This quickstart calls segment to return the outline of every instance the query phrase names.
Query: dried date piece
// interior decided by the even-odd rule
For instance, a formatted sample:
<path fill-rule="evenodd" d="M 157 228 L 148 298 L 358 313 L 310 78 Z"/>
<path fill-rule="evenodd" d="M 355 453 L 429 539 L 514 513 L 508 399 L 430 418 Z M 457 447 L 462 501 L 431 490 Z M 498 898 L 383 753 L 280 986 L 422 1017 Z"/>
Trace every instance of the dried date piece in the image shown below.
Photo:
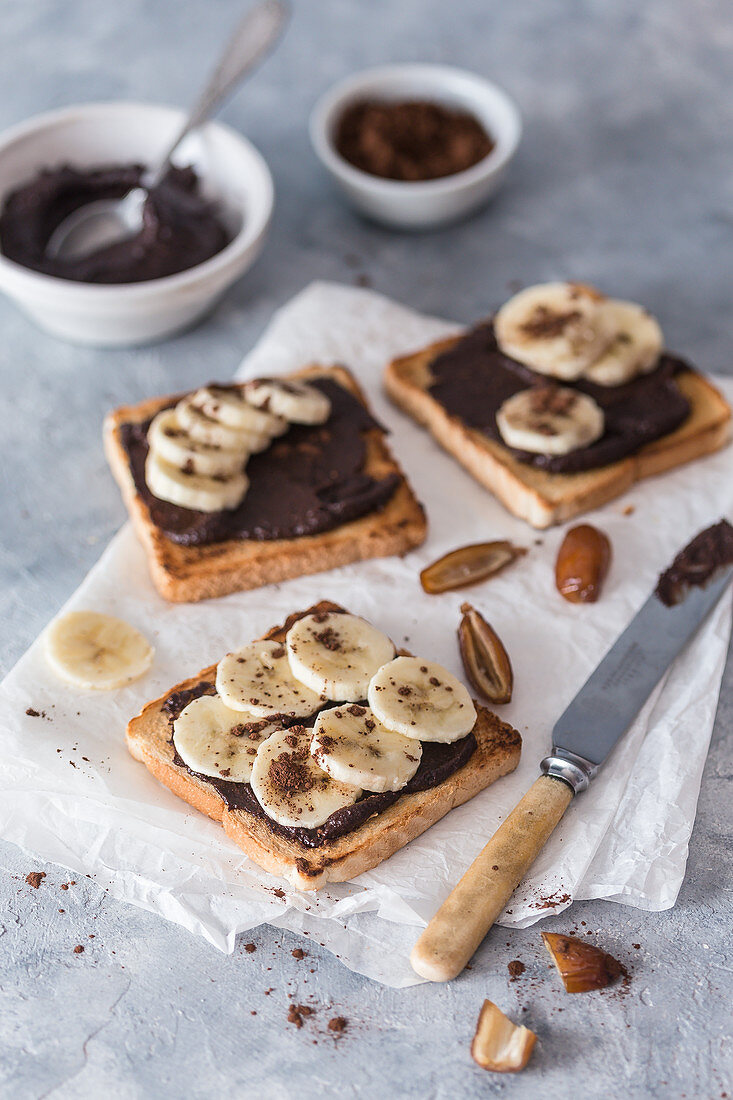
<path fill-rule="evenodd" d="M 480 1013 L 476 1031 L 471 1047 L 471 1055 L 478 1065 L 485 1069 L 495 1072 L 517 1072 L 526 1066 L 536 1041 L 536 1035 L 526 1027 L 514 1025 L 492 1001 L 485 1000 Z"/>
<path fill-rule="evenodd" d="M 495 704 L 510 703 L 513 687 L 513 671 L 507 652 L 501 640 L 491 626 L 473 606 L 465 602 L 461 607 L 462 617 L 458 630 L 459 645 L 465 673 L 472 686 L 489 701 Z"/>
<path fill-rule="evenodd" d="M 419 574 L 423 590 L 429 594 L 438 594 L 470 585 L 483 580 L 497 573 L 527 552 L 525 548 L 517 547 L 505 539 L 464 546 L 450 552 L 428 566 Z"/>
<path fill-rule="evenodd" d="M 557 590 L 567 601 L 575 603 L 588 603 L 597 601 L 610 564 L 611 552 L 611 542 L 604 533 L 591 525 L 583 524 L 568 530 L 559 550 L 555 570 L 555 578 Z"/>
<path fill-rule="evenodd" d="M 612 956 L 586 941 L 562 934 L 542 932 L 542 938 L 562 979 L 566 992 L 571 993 L 584 992 L 605 988 L 625 972 L 623 966 Z"/>

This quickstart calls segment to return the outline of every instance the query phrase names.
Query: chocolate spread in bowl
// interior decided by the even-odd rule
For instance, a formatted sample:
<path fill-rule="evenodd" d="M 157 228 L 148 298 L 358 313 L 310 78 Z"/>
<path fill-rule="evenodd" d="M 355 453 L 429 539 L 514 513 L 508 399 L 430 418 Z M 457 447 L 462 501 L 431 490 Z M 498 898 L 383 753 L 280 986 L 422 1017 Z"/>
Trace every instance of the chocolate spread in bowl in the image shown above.
<path fill-rule="evenodd" d="M 605 433 L 595 442 L 564 455 L 535 454 L 508 448 L 516 460 L 550 472 L 571 473 L 605 466 L 637 452 L 643 445 L 671 432 L 686 419 L 690 411 L 689 405 L 673 379 L 678 372 L 690 368 L 684 361 L 664 352 L 655 370 L 624 385 L 607 387 L 580 380 L 567 384 L 593 398 L 604 411 Z M 428 392 L 448 413 L 460 419 L 463 423 L 505 446 L 496 423 L 496 413 L 505 401 L 519 391 L 534 386 L 547 384 L 547 378 L 500 352 L 492 324 L 483 324 L 472 330 L 432 361 L 430 371 L 433 379 Z"/>
<path fill-rule="evenodd" d="M 659 578 L 655 593 L 664 605 L 670 607 L 682 602 L 689 588 L 705 586 L 721 569 L 733 564 L 733 526 L 724 519 L 701 532 L 684 548 L 678 553 L 669 568 L 663 572 Z"/>
<path fill-rule="evenodd" d="M 395 473 L 380 479 L 365 474 L 366 432 L 380 427 L 364 406 L 351 392 L 329 378 L 308 380 L 329 397 L 332 411 L 326 424 L 313 426 L 292 425 L 285 435 L 275 440 L 264 452 L 250 456 L 246 467 L 250 486 L 240 506 L 230 511 L 204 513 L 170 504 L 151 495 L 145 480 L 148 422 L 122 424 L 119 438 L 127 454 L 136 490 L 148 508 L 152 523 L 174 542 L 186 546 L 207 545 L 234 538 L 259 540 L 280 539 L 322 533 L 383 507 L 391 499 L 401 480 Z"/>
<path fill-rule="evenodd" d="M 224 799 L 228 810 L 244 810 L 266 822 L 269 828 L 276 834 L 296 840 L 308 848 L 318 848 L 357 829 L 370 818 L 392 806 L 402 795 L 430 789 L 447 779 L 469 761 L 477 747 L 475 736 L 471 733 L 460 740 L 450 744 L 422 742 L 422 757 L 418 769 L 410 781 L 400 791 L 375 794 L 366 792 L 360 800 L 333 812 L 323 825 L 313 829 L 283 826 L 269 818 L 257 800 L 250 785 L 201 775 L 188 767 L 174 748 L 173 763 L 198 779 L 211 785 Z M 214 685 L 205 680 L 191 688 L 171 693 L 161 707 L 169 719 L 172 740 L 173 723 L 187 704 L 201 695 L 215 693 Z M 315 720 L 315 714 L 308 719 L 280 717 L 284 726 L 301 725 L 312 727 Z"/>
<path fill-rule="evenodd" d="M 25 267 L 59 278 L 87 283 L 108 284 L 136 283 L 175 274 L 198 265 L 221 251 L 234 236 L 225 226 L 215 205 L 206 200 L 200 190 L 198 177 L 193 168 L 171 168 L 160 184 L 148 195 L 143 212 L 143 227 L 137 235 L 75 259 L 52 258 L 46 255 L 46 247 L 53 232 L 69 214 L 95 200 L 120 198 L 139 183 L 144 170 L 141 165 L 107 166 L 85 170 L 66 165 L 43 171 L 8 195 L 0 214 L 0 249 L 7 258 Z"/>

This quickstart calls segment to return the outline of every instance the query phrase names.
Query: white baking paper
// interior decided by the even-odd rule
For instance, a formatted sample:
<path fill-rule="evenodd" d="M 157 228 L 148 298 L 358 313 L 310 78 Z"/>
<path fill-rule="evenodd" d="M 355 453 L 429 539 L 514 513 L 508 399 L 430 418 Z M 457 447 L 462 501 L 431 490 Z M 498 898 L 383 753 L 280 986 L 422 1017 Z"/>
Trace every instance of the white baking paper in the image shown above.
<path fill-rule="evenodd" d="M 93 876 L 116 896 L 172 920 L 229 952 L 237 934 L 265 921 L 312 935 L 354 970 L 396 987 L 417 982 L 406 957 L 421 927 L 535 777 L 555 720 L 649 593 L 659 572 L 693 533 L 724 515 L 733 516 L 733 466 L 730 449 L 643 484 L 588 518 L 608 532 L 614 549 L 612 569 L 597 605 L 569 605 L 554 592 L 553 565 L 563 529 L 537 533 L 510 516 L 420 429 L 387 403 L 379 383 L 384 363 L 456 328 L 416 314 L 369 291 L 315 283 L 279 312 L 238 375 L 287 371 L 313 361 L 346 363 L 360 380 L 430 518 L 428 543 L 406 557 L 378 560 L 192 606 L 170 605 L 158 597 L 147 575 L 145 558 L 128 524 L 122 528 L 66 607 L 106 610 L 136 624 L 156 646 L 155 665 L 145 678 L 116 693 L 81 693 L 57 681 L 45 666 L 41 638 L 22 657 L 0 688 L 0 832 L 33 855 Z M 298 609 L 328 597 L 371 619 L 400 643 L 461 673 L 455 634 L 464 592 L 428 598 L 417 582 L 419 568 L 454 546 L 504 536 L 530 549 L 511 569 L 470 591 L 470 600 L 493 622 L 512 658 L 516 683 L 514 700 L 500 711 L 524 736 L 520 768 L 448 816 L 389 860 L 359 878 L 312 895 L 299 895 L 249 862 L 216 825 L 162 788 L 124 748 L 125 722 L 148 701 Z M 731 628 L 731 600 L 725 597 L 667 675 L 588 792 L 575 801 L 500 921 L 523 927 L 567 906 L 573 898 L 605 897 L 653 911 L 673 906 L 684 874 L 688 844 Z M 733 379 L 717 379 L 729 400 L 733 399 Z"/>

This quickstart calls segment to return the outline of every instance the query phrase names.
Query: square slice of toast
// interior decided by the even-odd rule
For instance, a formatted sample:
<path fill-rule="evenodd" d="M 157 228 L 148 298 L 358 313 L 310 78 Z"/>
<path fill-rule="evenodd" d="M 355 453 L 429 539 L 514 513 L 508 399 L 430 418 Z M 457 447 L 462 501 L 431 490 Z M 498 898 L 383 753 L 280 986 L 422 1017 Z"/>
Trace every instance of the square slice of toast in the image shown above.
<path fill-rule="evenodd" d="M 416 353 L 392 361 L 385 370 L 384 382 L 387 393 L 395 403 L 417 421 L 427 427 L 436 440 L 451 454 L 512 513 L 537 528 L 546 528 L 598 507 L 621 495 L 640 479 L 658 474 L 719 449 L 730 437 L 731 410 L 724 398 L 706 378 L 691 370 L 684 370 L 675 376 L 675 382 L 690 404 L 691 414 L 677 429 L 644 446 L 635 454 L 603 467 L 576 473 L 550 473 L 518 461 L 504 445 L 467 426 L 461 419 L 450 414 L 428 391 L 432 381 L 431 364 L 437 356 L 457 343 L 460 337 L 453 337 L 435 343 Z"/>
<path fill-rule="evenodd" d="M 478 746 L 466 764 L 448 778 L 429 790 L 401 795 L 396 802 L 349 833 L 314 848 L 274 831 L 266 820 L 243 809 L 231 809 L 214 785 L 176 762 L 171 723 L 163 705 L 172 693 L 192 688 L 203 681 L 215 682 L 215 664 L 173 687 L 167 694 L 150 703 L 127 725 L 126 742 L 132 756 L 143 763 L 154 776 L 180 798 L 221 824 L 229 837 L 262 869 L 287 879 L 297 890 L 315 891 L 327 883 L 349 880 L 379 864 L 442 818 L 452 808 L 466 802 L 497 779 L 518 767 L 521 749 L 521 735 L 487 709 L 477 705 L 478 718 L 473 731 Z M 263 637 L 283 642 L 291 625 L 302 616 L 321 611 L 344 611 L 338 604 L 325 601 L 291 616 L 282 626 L 274 628 Z"/>
<path fill-rule="evenodd" d="M 176 398 L 160 397 L 116 409 L 104 419 L 104 451 L 145 552 L 154 584 L 163 597 L 174 602 L 193 602 L 323 571 L 370 558 L 403 554 L 424 542 L 427 529 L 424 511 L 385 442 L 384 432 L 376 427 L 367 432 L 364 473 L 377 479 L 397 475 L 400 483 L 384 507 L 319 534 L 268 540 L 236 539 L 189 547 L 175 543 L 152 522 L 148 507 L 136 490 L 126 452 L 121 442 L 120 428 L 127 423 L 144 423 Z M 368 407 L 363 393 L 348 369 L 338 366 L 327 368 L 313 366 L 285 377 L 308 379 L 329 378 L 342 386 Z"/>

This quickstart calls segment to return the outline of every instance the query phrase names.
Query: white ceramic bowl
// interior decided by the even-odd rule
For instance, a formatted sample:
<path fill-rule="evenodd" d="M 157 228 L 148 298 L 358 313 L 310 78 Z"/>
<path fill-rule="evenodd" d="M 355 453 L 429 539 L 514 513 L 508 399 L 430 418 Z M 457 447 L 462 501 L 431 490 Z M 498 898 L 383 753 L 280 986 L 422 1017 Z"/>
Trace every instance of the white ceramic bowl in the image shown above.
<path fill-rule="evenodd" d="M 318 157 L 356 208 L 368 217 L 391 226 L 410 229 L 432 228 L 465 216 L 483 204 L 496 190 L 515 152 L 521 136 L 521 117 L 515 104 L 499 87 L 475 74 L 448 66 L 421 64 L 398 64 L 369 69 L 345 79 L 326 92 L 316 105 L 310 119 L 311 140 Z M 365 99 L 388 100 L 423 99 L 467 110 L 478 118 L 496 143 L 490 154 L 471 168 L 456 174 L 429 181 L 407 182 L 384 179 L 355 168 L 336 151 L 334 139 L 339 119 L 349 104 Z"/>
<path fill-rule="evenodd" d="M 208 312 L 227 288 L 252 265 L 261 250 L 272 213 L 274 194 L 271 175 L 263 158 L 246 139 L 225 125 L 211 122 L 188 137 L 174 158 L 178 164 L 193 164 L 200 176 L 204 194 L 221 202 L 225 219 L 236 235 L 226 248 L 206 262 L 181 273 L 145 282 L 114 285 L 97 285 L 69 281 L 31 271 L 0 255 L 0 288 L 40 326 L 54 335 L 73 342 L 103 346 L 135 345 L 159 340 L 189 326 Z M 154 163 L 174 137 L 184 118 L 182 111 L 163 106 L 124 102 L 80 105 L 43 114 L 0 134 L 0 207 L 7 193 L 33 177 L 40 169 L 67 163 L 83 167 L 111 163 Z"/>

